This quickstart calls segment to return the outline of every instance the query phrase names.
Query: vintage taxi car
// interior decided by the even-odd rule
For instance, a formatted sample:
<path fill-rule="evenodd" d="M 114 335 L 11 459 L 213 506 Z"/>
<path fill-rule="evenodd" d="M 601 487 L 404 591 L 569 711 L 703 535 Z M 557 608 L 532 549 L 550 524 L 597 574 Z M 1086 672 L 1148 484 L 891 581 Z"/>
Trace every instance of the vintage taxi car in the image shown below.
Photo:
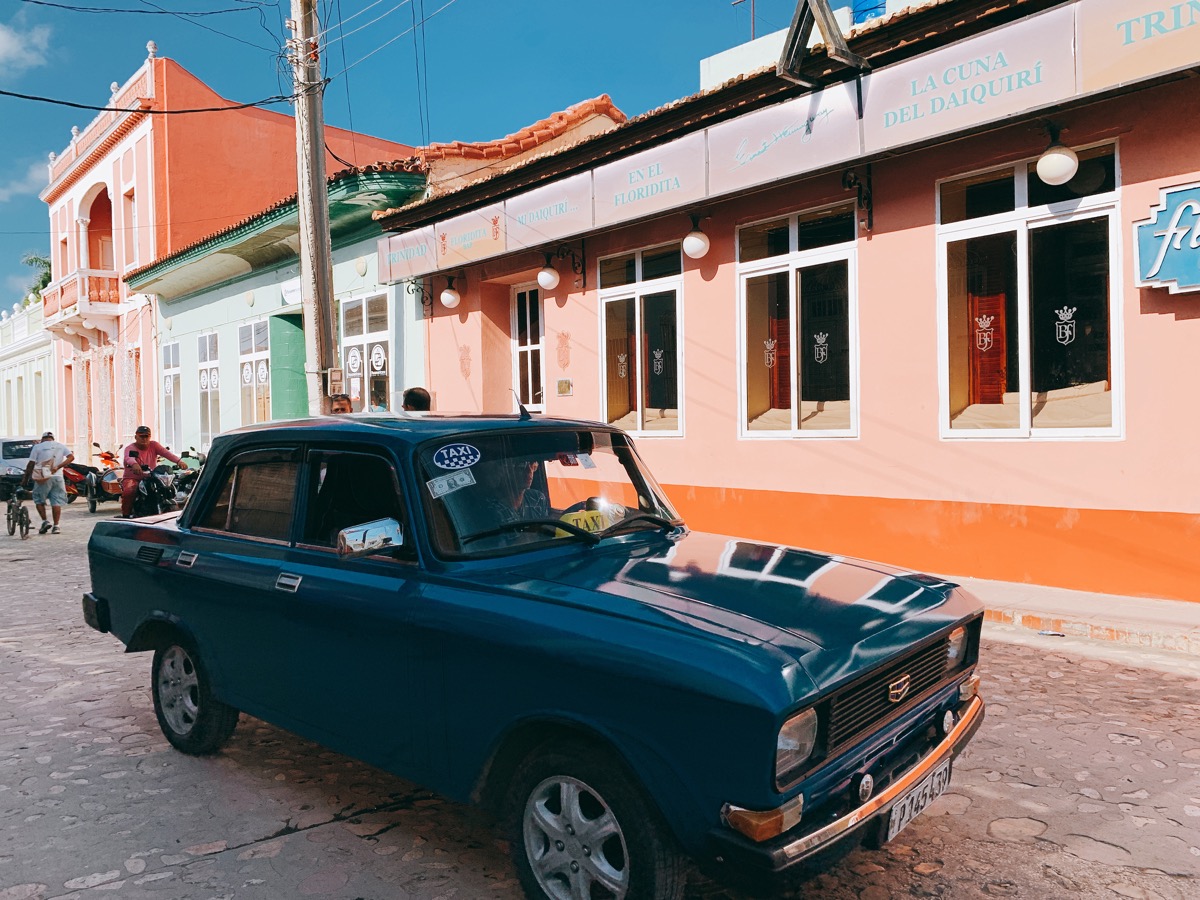
<path fill-rule="evenodd" d="M 622 431 L 595 423 L 537 418 L 402 416 L 323 417 L 247 428 L 217 437 L 191 501 L 181 514 L 97 523 L 88 548 L 93 588 L 82 600 L 86 621 L 136 651 L 153 651 L 151 685 L 157 720 L 170 743 L 187 754 L 214 753 L 231 737 L 240 710 L 457 799 L 480 801 L 497 811 L 511 836 L 515 866 L 530 898 L 678 898 L 692 859 L 713 876 L 768 890 L 864 841 L 876 845 L 891 839 L 948 786 L 952 763 L 984 719 L 976 668 L 981 622 L 980 603 L 954 584 L 868 562 L 688 530 Z"/>

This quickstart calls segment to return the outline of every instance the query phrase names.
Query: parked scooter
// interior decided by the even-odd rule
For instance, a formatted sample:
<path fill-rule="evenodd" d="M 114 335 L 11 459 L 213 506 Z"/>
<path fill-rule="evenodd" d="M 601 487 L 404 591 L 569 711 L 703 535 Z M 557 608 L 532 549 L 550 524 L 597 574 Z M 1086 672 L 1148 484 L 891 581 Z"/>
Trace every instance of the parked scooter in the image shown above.
<path fill-rule="evenodd" d="M 64 477 L 64 484 L 68 503 L 72 503 L 80 496 L 87 496 L 89 488 L 89 477 L 94 473 L 99 473 L 94 467 L 79 463 L 72 462 L 63 467 L 61 471 Z"/>
<path fill-rule="evenodd" d="M 99 502 L 114 500 L 119 502 L 121 494 L 122 466 L 115 452 L 101 450 L 98 457 L 104 470 L 95 469 L 88 476 L 86 493 L 89 512 L 95 513 Z M 100 451 L 99 443 L 93 443 L 93 447 Z"/>

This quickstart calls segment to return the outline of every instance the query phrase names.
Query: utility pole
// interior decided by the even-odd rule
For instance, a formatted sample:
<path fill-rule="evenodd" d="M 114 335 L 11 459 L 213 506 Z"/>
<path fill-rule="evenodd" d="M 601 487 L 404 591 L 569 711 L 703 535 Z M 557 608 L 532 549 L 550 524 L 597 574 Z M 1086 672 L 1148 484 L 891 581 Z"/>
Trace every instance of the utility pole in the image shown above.
<path fill-rule="evenodd" d="M 333 365 L 333 354 L 336 347 L 332 310 L 333 288 L 329 216 L 325 163 L 325 148 L 323 114 L 323 85 L 321 75 L 316 0 L 291 0 L 292 19 L 287 24 L 295 36 L 287 43 L 294 73 L 298 189 L 300 278 L 306 355 L 305 370 L 310 416 L 328 412 L 329 405 L 323 377 Z"/>

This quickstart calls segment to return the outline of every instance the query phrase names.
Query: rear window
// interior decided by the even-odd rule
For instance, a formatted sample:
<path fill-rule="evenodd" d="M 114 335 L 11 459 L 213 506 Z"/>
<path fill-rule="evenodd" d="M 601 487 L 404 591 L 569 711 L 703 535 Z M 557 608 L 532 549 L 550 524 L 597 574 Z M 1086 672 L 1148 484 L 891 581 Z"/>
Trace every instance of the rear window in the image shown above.
<path fill-rule="evenodd" d="M 28 440 L 24 441 L 7 441 L 0 443 L 0 458 L 7 459 L 20 459 L 29 457 L 32 447 L 38 442 L 33 440 Z"/>

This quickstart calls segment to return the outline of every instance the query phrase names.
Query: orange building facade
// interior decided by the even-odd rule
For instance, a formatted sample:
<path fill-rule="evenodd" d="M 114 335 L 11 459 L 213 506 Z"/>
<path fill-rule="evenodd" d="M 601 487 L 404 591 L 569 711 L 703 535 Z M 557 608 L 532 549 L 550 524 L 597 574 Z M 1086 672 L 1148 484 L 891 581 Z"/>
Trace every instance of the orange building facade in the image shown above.
<path fill-rule="evenodd" d="M 42 293 L 44 325 L 56 338 L 58 433 L 82 460 L 96 442 L 106 449 L 130 440 L 137 424 L 157 422 L 158 370 L 154 298 L 130 292 L 122 279 L 126 273 L 184 249 L 217 230 L 232 225 L 296 191 L 295 122 L 290 116 L 259 108 L 236 108 L 150 44 L 148 59 L 124 85 L 113 84 L 107 106 L 121 111 L 102 112 L 84 130 L 73 129 L 71 142 L 62 153 L 50 156 L 48 185 L 40 195 L 49 208 L 53 282 Z M 325 136 L 331 152 L 356 163 L 408 157 L 409 146 L 329 128 Z M 180 114 L 184 110 L 214 110 Z"/>

